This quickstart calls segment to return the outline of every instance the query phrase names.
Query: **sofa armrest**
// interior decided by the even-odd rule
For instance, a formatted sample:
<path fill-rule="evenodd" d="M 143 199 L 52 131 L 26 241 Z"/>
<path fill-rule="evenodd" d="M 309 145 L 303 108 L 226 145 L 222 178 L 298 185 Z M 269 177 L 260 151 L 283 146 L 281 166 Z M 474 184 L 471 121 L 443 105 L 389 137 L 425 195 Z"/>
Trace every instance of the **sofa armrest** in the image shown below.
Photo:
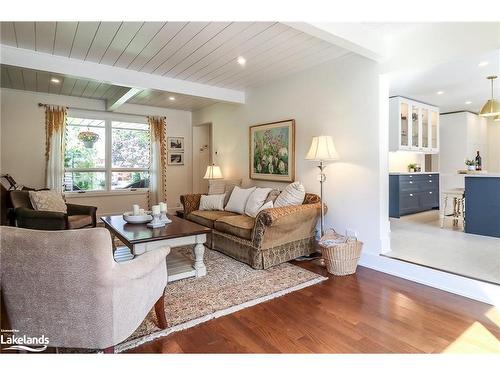
<path fill-rule="evenodd" d="M 284 242 L 289 242 L 314 236 L 316 224 L 320 216 L 321 207 L 321 203 L 313 203 L 294 206 L 277 207 L 263 210 L 257 215 L 254 228 L 252 241 L 254 247 L 259 248 L 274 246 Z"/>
<path fill-rule="evenodd" d="M 97 207 L 93 206 L 80 205 L 76 204 L 66 204 L 67 206 L 67 212 L 69 216 L 74 215 L 88 215 L 92 217 L 92 226 L 96 228 L 96 215 Z"/>
<path fill-rule="evenodd" d="M 185 195 L 181 195 L 180 200 L 184 208 L 184 218 L 186 218 L 188 214 L 199 209 L 200 202 L 201 198 L 201 194 L 187 194 Z"/>
<path fill-rule="evenodd" d="M 15 219 L 18 227 L 42 230 L 63 230 L 67 228 L 67 214 L 62 212 L 44 211 L 39 211 L 23 207 L 17 207 L 14 212 Z"/>

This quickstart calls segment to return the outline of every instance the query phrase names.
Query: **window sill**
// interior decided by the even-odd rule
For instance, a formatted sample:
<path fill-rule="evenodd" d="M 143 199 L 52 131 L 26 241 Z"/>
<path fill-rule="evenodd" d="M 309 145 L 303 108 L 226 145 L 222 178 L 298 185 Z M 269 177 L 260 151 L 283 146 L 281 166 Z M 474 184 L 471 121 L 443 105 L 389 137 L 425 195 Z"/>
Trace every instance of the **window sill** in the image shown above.
<path fill-rule="evenodd" d="M 148 193 L 149 189 L 138 189 L 134 190 L 110 191 L 89 191 L 81 193 L 73 192 L 67 192 L 64 194 L 66 198 L 78 198 L 93 197 L 114 196 L 137 195 L 144 195 Z"/>

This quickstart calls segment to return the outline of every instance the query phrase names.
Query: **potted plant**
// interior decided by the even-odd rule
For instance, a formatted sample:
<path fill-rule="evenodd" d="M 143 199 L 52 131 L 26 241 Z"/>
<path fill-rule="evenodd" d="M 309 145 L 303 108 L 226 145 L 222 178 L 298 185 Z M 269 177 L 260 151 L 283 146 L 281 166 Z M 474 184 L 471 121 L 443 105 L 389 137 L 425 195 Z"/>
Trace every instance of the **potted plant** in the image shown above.
<path fill-rule="evenodd" d="M 99 137 L 97 133 L 89 131 L 83 131 L 78 134 L 78 139 L 83 143 L 86 148 L 93 148 L 94 144 L 98 141 Z"/>
<path fill-rule="evenodd" d="M 411 163 L 407 165 L 408 169 L 408 170 L 410 173 L 414 173 L 416 171 L 417 165 L 418 164 L 412 163 Z"/>
<path fill-rule="evenodd" d="M 476 161 L 471 159 L 466 159 L 465 161 L 465 165 L 466 165 L 468 170 L 471 171 L 475 171 L 476 169 Z"/>

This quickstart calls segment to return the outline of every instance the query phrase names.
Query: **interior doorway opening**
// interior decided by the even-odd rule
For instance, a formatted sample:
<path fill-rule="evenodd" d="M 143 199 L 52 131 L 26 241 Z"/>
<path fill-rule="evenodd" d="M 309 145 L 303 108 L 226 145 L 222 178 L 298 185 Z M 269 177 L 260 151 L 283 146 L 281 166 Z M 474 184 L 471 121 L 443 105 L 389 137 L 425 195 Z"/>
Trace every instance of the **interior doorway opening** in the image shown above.
<path fill-rule="evenodd" d="M 381 150 L 385 150 L 385 155 L 381 158 L 382 182 L 382 248 L 381 255 L 397 260 L 493 284 L 500 285 L 500 237 L 498 233 L 498 220 L 482 220 L 489 215 L 489 207 L 498 207 L 497 201 L 500 194 L 500 154 L 498 150 L 499 135 L 498 126 L 493 120 L 477 115 L 482 105 L 488 99 L 489 93 L 485 77 L 500 72 L 500 51 L 496 50 L 482 55 L 445 63 L 412 71 L 394 72 L 387 75 L 387 102 L 380 106 L 385 113 L 384 122 L 386 129 L 381 129 Z M 478 68 L 476 61 L 492 61 L 487 70 Z M 471 171 L 465 163 L 466 158 L 470 162 L 474 161 L 477 168 Z M 500 214 L 497 210 L 491 214 Z"/>
<path fill-rule="evenodd" d="M 205 123 L 193 126 L 192 138 L 193 152 L 193 193 L 208 193 L 208 180 L 203 178 L 205 174 L 207 167 L 212 164 L 213 160 L 212 149 L 213 151 L 212 142 L 212 123 Z"/>

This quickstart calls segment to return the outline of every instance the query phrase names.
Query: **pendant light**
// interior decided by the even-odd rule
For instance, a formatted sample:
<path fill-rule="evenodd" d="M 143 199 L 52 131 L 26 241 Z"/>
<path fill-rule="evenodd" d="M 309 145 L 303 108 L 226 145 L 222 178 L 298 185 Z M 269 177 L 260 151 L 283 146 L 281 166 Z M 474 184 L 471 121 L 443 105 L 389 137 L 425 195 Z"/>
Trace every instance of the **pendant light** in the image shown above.
<path fill-rule="evenodd" d="M 491 99 L 486 102 L 479 113 L 480 116 L 488 117 L 499 116 L 500 114 L 500 102 L 494 99 L 493 82 L 497 77 L 498 76 L 488 76 L 487 79 L 492 81 L 491 82 Z"/>

